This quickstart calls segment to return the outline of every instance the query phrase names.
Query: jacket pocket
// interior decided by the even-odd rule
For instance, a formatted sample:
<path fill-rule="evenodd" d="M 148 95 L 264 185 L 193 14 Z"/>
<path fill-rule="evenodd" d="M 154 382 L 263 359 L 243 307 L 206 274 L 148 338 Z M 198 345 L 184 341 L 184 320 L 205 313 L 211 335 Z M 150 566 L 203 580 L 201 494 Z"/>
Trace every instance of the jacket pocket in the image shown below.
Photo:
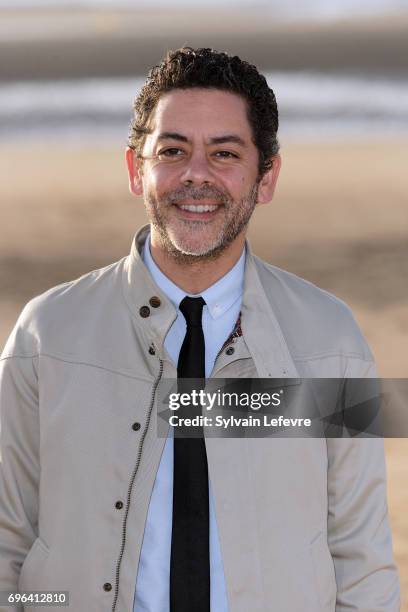
<path fill-rule="evenodd" d="M 18 587 L 20 591 L 37 590 L 45 589 L 44 578 L 45 574 L 44 569 L 49 553 L 49 549 L 39 536 L 34 542 L 24 561 L 21 569 Z"/>
<path fill-rule="evenodd" d="M 312 541 L 310 545 L 310 554 L 314 571 L 316 587 L 322 612 L 335 612 L 337 588 L 335 576 L 333 560 L 329 550 L 326 537 L 324 533 L 320 532 Z"/>

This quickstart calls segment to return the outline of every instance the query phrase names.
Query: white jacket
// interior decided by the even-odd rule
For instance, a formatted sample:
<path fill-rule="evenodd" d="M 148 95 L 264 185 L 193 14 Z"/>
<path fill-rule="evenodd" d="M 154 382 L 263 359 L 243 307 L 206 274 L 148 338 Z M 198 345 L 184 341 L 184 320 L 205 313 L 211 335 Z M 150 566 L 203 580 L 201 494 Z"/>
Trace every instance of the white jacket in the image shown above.
<path fill-rule="evenodd" d="M 130 255 L 111 265 L 54 288 L 31 301 L 23 311 L 2 354 L 0 377 L 1 437 L 0 508 L 0 590 L 67 590 L 70 594 L 70 608 L 76 612 L 131 612 L 143 534 L 149 502 L 165 439 L 157 436 L 156 390 L 161 378 L 176 378 L 176 371 L 162 345 L 177 312 L 153 281 L 139 255 L 149 226 L 137 233 Z M 225 573 L 230 612 L 397 612 L 399 608 L 398 574 L 393 559 L 387 511 L 383 441 L 379 439 L 334 439 L 206 438 L 206 446 Z M 234 352 L 223 350 L 217 358 L 212 377 L 372 377 L 374 366 L 371 354 L 347 306 L 343 302 L 294 275 L 267 264 L 252 254 L 248 245 L 241 319 L 242 334 L 229 340 Z M 161 303 L 154 308 L 149 302 L 154 295 Z"/>

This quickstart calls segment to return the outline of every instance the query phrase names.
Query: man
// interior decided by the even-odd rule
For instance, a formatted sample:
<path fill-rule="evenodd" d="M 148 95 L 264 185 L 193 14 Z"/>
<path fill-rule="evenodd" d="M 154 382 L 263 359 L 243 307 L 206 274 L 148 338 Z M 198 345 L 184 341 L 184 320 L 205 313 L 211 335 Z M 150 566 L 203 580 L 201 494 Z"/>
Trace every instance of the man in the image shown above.
<path fill-rule="evenodd" d="M 144 199 L 150 223 L 136 234 L 129 257 L 50 290 L 27 304 L 3 352 L 1 381 L 2 451 L 0 514 L 0 591 L 69 591 L 71 608 L 76 611 L 223 612 L 346 612 L 396 612 L 399 608 L 398 576 L 393 560 L 387 512 L 383 443 L 378 439 L 195 438 L 158 437 L 155 401 L 162 378 L 227 378 L 366 377 L 375 374 L 372 356 L 348 308 L 339 300 L 298 277 L 264 263 L 254 255 L 244 237 L 255 206 L 272 200 L 281 164 L 277 143 L 278 115 L 275 96 L 255 67 L 237 58 L 208 49 L 183 48 L 171 53 L 152 71 L 136 102 L 127 158 L 131 193 Z"/>

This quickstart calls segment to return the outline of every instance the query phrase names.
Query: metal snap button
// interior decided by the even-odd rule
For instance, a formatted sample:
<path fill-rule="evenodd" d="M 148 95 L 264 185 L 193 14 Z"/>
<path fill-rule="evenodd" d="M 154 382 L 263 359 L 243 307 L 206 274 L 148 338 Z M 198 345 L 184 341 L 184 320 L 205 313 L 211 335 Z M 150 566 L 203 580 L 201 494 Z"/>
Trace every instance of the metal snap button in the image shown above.
<path fill-rule="evenodd" d="M 154 308 L 157 308 L 161 305 L 161 301 L 159 297 L 157 296 L 152 296 L 149 301 L 150 305 Z"/>
<path fill-rule="evenodd" d="M 155 355 L 155 351 L 156 352 L 154 347 L 152 346 L 150 346 L 148 351 L 150 355 Z"/>
<path fill-rule="evenodd" d="M 111 583 L 106 583 L 103 585 L 103 589 L 108 592 L 112 590 L 112 586 Z"/>
<path fill-rule="evenodd" d="M 123 502 L 119 500 L 115 503 L 115 508 L 118 509 L 122 509 L 123 507 Z"/>
<path fill-rule="evenodd" d="M 232 347 L 230 347 L 226 349 L 226 354 L 230 356 L 231 355 L 234 353 L 234 348 Z"/>
<path fill-rule="evenodd" d="M 139 313 L 142 318 L 147 318 L 150 314 L 150 308 L 147 306 L 145 305 L 140 308 Z"/>
<path fill-rule="evenodd" d="M 134 431 L 138 431 L 141 427 L 141 424 L 138 422 L 136 422 L 132 424 L 132 428 Z"/>

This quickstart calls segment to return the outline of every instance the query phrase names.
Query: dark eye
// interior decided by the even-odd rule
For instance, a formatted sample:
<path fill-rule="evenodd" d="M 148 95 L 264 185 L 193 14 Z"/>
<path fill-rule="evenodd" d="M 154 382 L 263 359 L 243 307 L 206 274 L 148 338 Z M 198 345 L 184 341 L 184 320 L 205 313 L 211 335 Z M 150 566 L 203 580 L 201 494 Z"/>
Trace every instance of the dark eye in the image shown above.
<path fill-rule="evenodd" d="M 182 154 L 183 154 L 183 150 L 179 148 L 173 147 L 161 151 L 158 153 L 159 157 L 171 158 L 178 157 Z"/>
<path fill-rule="evenodd" d="M 215 153 L 215 155 L 225 159 L 232 158 L 237 158 L 239 157 L 235 154 L 229 151 L 219 151 Z"/>

